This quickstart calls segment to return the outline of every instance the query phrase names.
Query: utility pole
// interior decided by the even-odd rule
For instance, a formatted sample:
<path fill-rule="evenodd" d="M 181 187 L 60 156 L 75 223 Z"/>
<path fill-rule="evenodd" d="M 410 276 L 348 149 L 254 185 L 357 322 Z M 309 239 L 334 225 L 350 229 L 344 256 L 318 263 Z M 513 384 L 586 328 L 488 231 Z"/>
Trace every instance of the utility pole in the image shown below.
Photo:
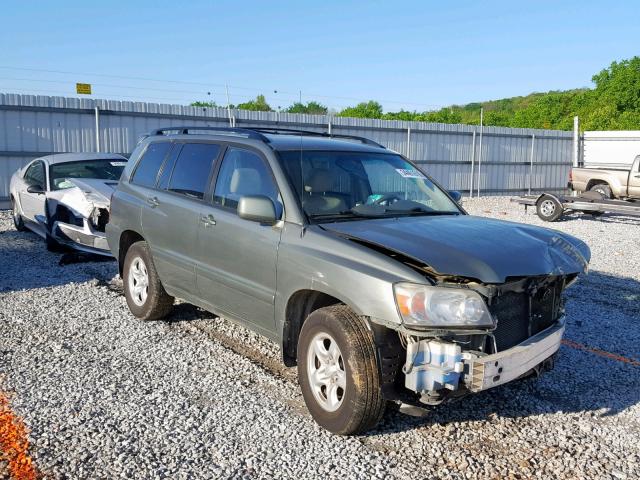
<path fill-rule="evenodd" d="M 233 122 L 231 113 L 230 100 L 228 85 L 228 84 L 225 86 L 226 88 L 227 106 L 228 110 L 228 114 L 230 126 L 233 127 Z"/>

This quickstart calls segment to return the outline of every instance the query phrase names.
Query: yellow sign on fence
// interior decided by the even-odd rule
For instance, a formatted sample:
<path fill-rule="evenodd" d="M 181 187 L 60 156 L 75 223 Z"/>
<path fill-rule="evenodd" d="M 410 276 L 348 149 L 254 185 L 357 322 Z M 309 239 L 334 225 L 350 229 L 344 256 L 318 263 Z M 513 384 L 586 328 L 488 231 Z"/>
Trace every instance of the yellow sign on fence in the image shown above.
<path fill-rule="evenodd" d="M 76 88 L 77 94 L 84 94 L 89 95 L 92 93 L 91 88 L 91 84 L 81 83 L 76 83 Z"/>

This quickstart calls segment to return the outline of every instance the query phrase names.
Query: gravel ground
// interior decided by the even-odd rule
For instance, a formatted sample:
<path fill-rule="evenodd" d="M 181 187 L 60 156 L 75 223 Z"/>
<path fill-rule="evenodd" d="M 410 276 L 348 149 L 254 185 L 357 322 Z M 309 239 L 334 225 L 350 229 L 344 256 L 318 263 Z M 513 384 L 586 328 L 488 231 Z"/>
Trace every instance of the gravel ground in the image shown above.
<path fill-rule="evenodd" d="M 135 320 L 127 310 L 114 262 L 89 262 L 58 266 L 58 256 L 47 252 L 39 236 L 14 231 L 9 213 L 0 211 L 0 389 L 9 394 L 13 409 L 30 429 L 31 454 L 42 476 L 54 478 L 336 478 L 524 478 L 640 478 L 640 366 L 563 345 L 555 369 L 537 381 L 529 380 L 484 392 L 458 403 L 434 408 L 423 418 L 412 417 L 390 410 L 379 427 L 365 436 L 349 438 L 334 436 L 318 428 L 306 411 L 294 372 L 280 365 L 277 346 L 254 333 L 186 304 L 178 304 L 170 320 L 145 323 Z M 567 338 L 584 346 L 640 360 L 640 220 L 606 215 L 598 219 L 576 216 L 550 226 L 501 197 L 464 201 L 470 213 L 558 228 L 585 240 L 593 251 L 590 274 L 569 290 Z"/>

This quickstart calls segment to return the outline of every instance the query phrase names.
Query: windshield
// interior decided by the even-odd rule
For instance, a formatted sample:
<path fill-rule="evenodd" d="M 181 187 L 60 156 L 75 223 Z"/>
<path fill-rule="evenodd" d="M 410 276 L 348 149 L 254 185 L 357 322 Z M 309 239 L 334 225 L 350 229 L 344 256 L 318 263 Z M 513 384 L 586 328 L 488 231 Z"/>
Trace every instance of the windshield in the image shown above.
<path fill-rule="evenodd" d="M 353 152 L 316 151 L 283 151 L 279 153 L 284 168 L 294 187 L 306 214 L 316 221 L 354 218 L 408 215 L 437 215 L 462 213 L 456 204 L 437 186 L 412 164 L 396 154 L 384 154 Z"/>
<path fill-rule="evenodd" d="M 54 164 L 50 166 L 49 170 L 51 190 L 60 190 L 70 188 L 76 186 L 68 179 L 79 178 L 89 178 L 96 179 L 113 180 L 118 181 L 126 164 L 126 160 L 116 160 L 118 159 L 106 160 L 87 160 Z"/>

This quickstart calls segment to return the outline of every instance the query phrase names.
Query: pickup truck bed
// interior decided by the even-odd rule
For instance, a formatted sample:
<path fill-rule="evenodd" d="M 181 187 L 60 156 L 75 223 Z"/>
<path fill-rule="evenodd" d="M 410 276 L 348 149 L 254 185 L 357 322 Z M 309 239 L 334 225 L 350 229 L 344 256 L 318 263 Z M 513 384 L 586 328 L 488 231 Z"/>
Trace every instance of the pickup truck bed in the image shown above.
<path fill-rule="evenodd" d="M 595 191 L 600 193 L 606 198 L 640 198 L 640 154 L 634 161 L 630 169 L 575 168 L 572 169 L 570 178 L 569 187 L 578 192 Z"/>

